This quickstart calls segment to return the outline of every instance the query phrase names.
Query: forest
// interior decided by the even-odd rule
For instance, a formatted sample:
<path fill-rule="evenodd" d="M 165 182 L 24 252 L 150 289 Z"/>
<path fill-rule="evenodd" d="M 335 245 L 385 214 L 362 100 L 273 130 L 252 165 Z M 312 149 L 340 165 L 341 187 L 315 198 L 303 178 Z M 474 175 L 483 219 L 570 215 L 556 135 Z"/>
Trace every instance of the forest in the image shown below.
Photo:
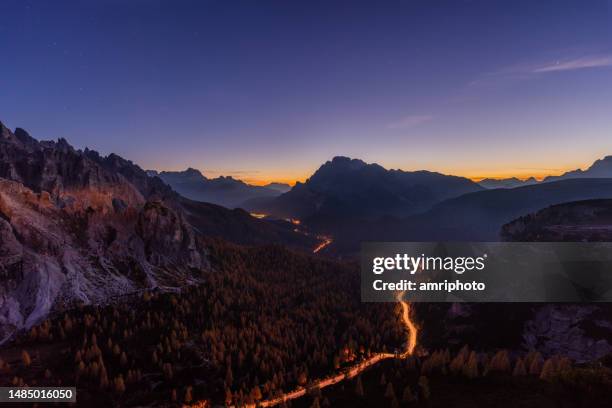
<path fill-rule="evenodd" d="M 396 350 L 406 341 L 394 303 L 366 304 L 360 302 L 357 265 L 316 258 L 276 246 L 242 247 L 215 240 L 207 243 L 212 267 L 202 278 L 202 283 L 179 290 L 148 291 L 118 299 L 105 306 L 79 306 L 69 310 L 57 310 L 53 316 L 15 339 L 2 352 L 0 383 L 31 386 L 78 385 L 78 401 L 89 406 L 138 405 L 160 400 L 170 405 L 207 401 L 217 404 L 239 405 L 256 402 L 308 384 L 313 379 L 327 375 L 375 352 Z"/>

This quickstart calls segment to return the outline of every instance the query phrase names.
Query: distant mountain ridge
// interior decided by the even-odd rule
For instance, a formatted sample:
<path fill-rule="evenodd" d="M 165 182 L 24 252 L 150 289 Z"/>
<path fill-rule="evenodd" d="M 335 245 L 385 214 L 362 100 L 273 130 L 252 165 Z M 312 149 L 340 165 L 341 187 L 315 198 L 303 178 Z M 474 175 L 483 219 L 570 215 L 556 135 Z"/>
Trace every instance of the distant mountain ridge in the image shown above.
<path fill-rule="evenodd" d="M 537 184 L 509 189 L 501 189 L 489 190 L 468 194 L 448 200 L 436 205 L 430 210 L 416 217 L 411 217 L 406 222 L 412 226 L 413 232 L 409 234 L 411 238 L 426 240 L 454 240 L 497 241 L 500 237 L 499 233 L 501 226 L 521 216 L 552 205 L 574 201 L 612 198 L 612 178 L 586 178 L 582 179 L 569 179 Z"/>
<path fill-rule="evenodd" d="M 467 241 L 495 242 L 501 239 L 500 233 L 502 226 L 520 217 L 534 212 L 552 205 L 584 200 L 612 199 L 612 178 L 582 179 L 578 178 L 507 189 L 495 189 L 469 193 L 440 202 L 426 211 L 405 217 L 394 217 L 386 216 L 360 222 L 348 222 L 337 225 L 331 233 L 334 238 L 334 251 L 343 254 L 358 254 L 361 242 L 373 241 Z"/>
<path fill-rule="evenodd" d="M 523 180 L 513 177 L 514 178 L 498 179 L 486 178 L 477 183 L 487 189 L 504 188 L 513 188 L 541 183 L 578 178 L 612 178 L 612 156 L 606 156 L 603 158 L 595 161 L 588 169 L 584 170 L 578 169 L 566 172 L 558 176 L 551 176 L 545 177 L 542 181 L 538 181 L 533 177 Z"/>
<path fill-rule="evenodd" d="M 577 169 L 572 171 L 567 172 L 559 176 L 551 176 L 547 177 L 542 181 L 547 182 L 571 178 L 612 178 L 612 154 L 601 159 L 597 160 L 586 170 Z"/>
<path fill-rule="evenodd" d="M 487 178 L 479 181 L 478 184 L 485 188 L 489 189 L 502 188 L 513 188 L 528 185 L 535 184 L 539 182 L 533 177 L 523 180 L 514 177 L 510 178 L 499 179 Z"/>
<path fill-rule="evenodd" d="M 370 218 L 385 215 L 403 216 L 423 211 L 441 200 L 484 189 L 469 179 L 425 171 L 405 172 L 401 170 L 388 170 L 377 164 L 368 164 L 360 160 L 339 156 L 322 165 L 305 183 L 297 183 L 290 191 L 264 203 L 257 203 L 259 211 L 279 216 L 304 218 L 315 217 L 334 218 L 359 217 Z"/>
<path fill-rule="evenodd" d="M 240 180 L 235 179 L 230 176 L 223 176 L 211 179 L 207 178 L 198 170 L 191 168 L 181 171 L 169 171 L 157 172 L 149 171 L 149 174 L 154 174 L 159 177 L 166 183 L 183 196 L 191 199 L 221 205 L 228 208 L 235 208 L 244 207 L 244 203 L 250 200 L 279 196 L 289 186 L 278 183 L 273 183 L 266 186 L 258 186 L 250 185 Z"/>

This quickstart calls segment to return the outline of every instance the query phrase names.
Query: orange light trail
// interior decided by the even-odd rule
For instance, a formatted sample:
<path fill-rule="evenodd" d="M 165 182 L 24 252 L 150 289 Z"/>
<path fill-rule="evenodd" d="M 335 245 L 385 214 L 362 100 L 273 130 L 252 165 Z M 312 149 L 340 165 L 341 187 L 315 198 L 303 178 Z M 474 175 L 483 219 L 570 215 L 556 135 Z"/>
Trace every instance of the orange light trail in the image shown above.
<path fill-rule="evenodd" d="M 290 400 L 297 399 L 307 395 L 309 389 L 322 389 L 339 383 L 345 380 L 353 378 L 374 365 L 384 360 L 392 358 L 397 358 L 404 359 L 413 354 L 417 344 L 418 327 L 412 321 L 410 316 L 411 312 L 410 304 L 402 299 L 405 292 L 398 292 L 396 299 L 400 304 L 402 309 L 401 316 L 402 324 L 407 331 L 408 339 L 405 351 L 401 354 L 385 353 L 379 353 L 375 354 L 369 358 L 358 363 L 351 367 L 345 369 L 340 373 L 327 377 L 316 380 L 310 384 L 307 388 L 299 386 L 293 390 L 276 397 L 250 404 L 246 404 L 244 408 L 270 407 L 282 404 Z"/>

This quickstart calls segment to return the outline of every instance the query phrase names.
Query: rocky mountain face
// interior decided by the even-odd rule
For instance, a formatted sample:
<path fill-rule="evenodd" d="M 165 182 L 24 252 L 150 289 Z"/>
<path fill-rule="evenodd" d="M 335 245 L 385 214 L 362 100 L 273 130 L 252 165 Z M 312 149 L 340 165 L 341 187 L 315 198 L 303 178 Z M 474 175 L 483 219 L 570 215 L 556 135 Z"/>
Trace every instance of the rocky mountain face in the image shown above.
<path fill-rule="evenodd" d="M 97 153 L 76 151 L 63 138 L 56 142 L 38 142 L 21 129 L 11 132 L 2 125 L 0 142 L 0 275 L 0 341 L 4 339 L 16 329 L 28 327 L 43 318 L 51 311 L 80 302 L 101 302 L 110 297 L 134 292 L 145 287 L 175 286 L 187 280 L 195 279 L 193 271 L 206 269 L 206 250 L 198 244 L 195 233 L 178 207 L 172 203 L 167 195 L 173 193 L 166 187 L 158 191 L 154 183 L 125 176 L 115 168 L 130 168 L 117 157 L 100 158 Z"/>
<path fill-rule="evenodd" d="M 194 282 L 209 269 L 205 239 L 215 237 L 248 244 L 281 242 L 290 246 L 309 248 L 314 245 L 314 239 L 293 232 L 291 226 L 273 224 L 251 217 L 244 211 L 233 211 L 211 204 L 194 202 L 179 195 L 157 177 L 152 177 L 135 164 L 114 154 L 104 157 L 91 150 L 77 151 L 63 139 L 56 141 L 37 141 L 21 129 L 12 132 L 0 123 L 0 342 L 4 341 L 16 330 L 34 325 L 50 313 L 81 303 L 102 303 L 112 297 L 136 292 L 144 288 L 172 288 Z"/>
<path fill-rule="evenodd" d="M 368 164 L 360 160 L 343 157 L 336 157 L 321 166 L 305 183 L 298 183 L 288 192 L 262 206 L 261 211 L 279 216 L 304 218 L 315 217 L 330 219 L 352 217 L 371 218 L 386 215 L 403 216 L 425 210 L 434 204 L 445 199 L 467 193 L 482 190 L 480 186 L 468 179 L 424 171 L 406 172 L 399 170 L 388 170 L 376 164 Z"/>
<path fill-rule="evenodd" d="M 278 187 L 274 188 L 263 186 L 253 186 L 231 177 L 221 177 L 210 179 L 201 174 L 201 172 L 195 169 L 190 168 L 184 171 L 174 172 L 165 171 L 156 174 L 176 191 L 185 197 L 198 201 L 214 203 L 229 208 L 245 208 L 245 202 L 256 199 L 276 197 L 281 194 Z"/>
<path fill-rule="evenodd" d="M 566 355 L 578 361 L 592 361 L 612 353 L 612 307 L 608 304 L 575 305 L 571 304 L 548 304 L 537 306 L 529 319 L 525 324 L 523 334 L 523 343 L 526 348 L 539 350 L 548 355 L 559 354 Z M 609 242 L 612 237 L 612 200 L 589 200 L 555 205 L 519 218 L 502 227 L 502 239 L 510 241 L 573 242 Z"/>

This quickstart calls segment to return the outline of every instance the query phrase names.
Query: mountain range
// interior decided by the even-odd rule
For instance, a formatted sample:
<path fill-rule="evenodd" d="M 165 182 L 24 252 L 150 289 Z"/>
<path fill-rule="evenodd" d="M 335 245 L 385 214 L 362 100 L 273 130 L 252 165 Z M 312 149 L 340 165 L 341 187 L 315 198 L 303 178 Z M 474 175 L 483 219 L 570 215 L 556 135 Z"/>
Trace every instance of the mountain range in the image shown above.
<path fill-rule="evenodd" d="M 228 176 L 223 176 L 216 178 L 207 178 L 198 170 L 191 168 L 181 171 L 166 171 L 160 172 L 152 171 L 148 171 L 148 174 L 157 176 L 183 196 L 195 200 L 217 204 L 229 208 L 235 208 L 244 207 L 246 202 L 254 199 L 275 197 L 289 190 L 291 186 L 280 183 L 273 183 L 263 186 L 254 186 Z"/>
<path fill-rule="evenodd" d="M 537 180 L 533 177 L 523 180 L 519 179 L 515 177 L 511 178 L 499 179 L 487 178 L 478 182 L 478 184 L 487 189 L 505 188 L 512 188 L 541 183 L 578 178 L 612 178 L 612 156 L 608 156 L 595 161 L 590 167 L 585 170 L 578 169 L 564 173 L 558 176 L 549 176 L 540 181 Z"/>
<path fill-rule="evenodd" d="M 336 254 L 354 254 L 362 241 L 498 240 L 503 225 L 522 216 L 556 204 L 590 199 L 612 199 L 611 156 L 598 161 L 585 171 L 575 171 L 535 184 L 511 188 L 487 189 L 469 179 L 425 171 L 403 172 L 345 157 L 336 157 L 322 165 L 308 180 L 283 193 L 270 191 L 284 186 L 254 187 L 230 178 L 207 179 L 197 170 L 159 173 L 148 172 L 114 153 L 105 157 L 90 149 L 76 150 L 66 140 L 38 141 L 19 128 L 12 132 L 0 123 L 0 342 L 18 329 L 31 326 L 52 312 L 81 303 L 98 303 L 115 296 L 137 292 L 145 288 L 172 288 L 195 282 L 210 269 L 207 241 L 220 239 L 243 245 L 278 244 L 310 253 L 320 242 L 323 235 Z M 274 216 L 263 220 L 252 217 L 248 212 L 192 199 L 180 194 L 182 189 L 208 193 L 225 185 L 250 193 L 264 189 L 265 194 L 247 200 L 243 207 Z M 297 218 L 302 221 L 299 228 L 282 218 Z"/>
<path fill-rule="evenodd" d="M 552 205 L 576 201 L 598 199 L 612 199 L 612 178 L 595 178 L 593 179 L 569 179 L 509 189 L 501 189 L 485 190 L 466 194 L 443 201 L 420 213 L 404 217 L 385 216 L 356 222 L 350 219 L 339 220 L 327 226 L 317 223 L 312 223 L 311 228 L 322 230 L 334 237 L 333 251 L 340 254 L 355 254 L 359 251 L 361 242 L 392 241 L 500 241 L 502 226 L 520 217 Z"/>
<path fill-rule="evenodd" d="M 513 188 L 526 185 L 531 185 L 539 182 L 533 177 L 524 180 L 514 177 L 510 178 L 498 179 L 491 178 L 487 178 L 479 181 L 478 184 L 487 189 L 506 188 Z"/>

